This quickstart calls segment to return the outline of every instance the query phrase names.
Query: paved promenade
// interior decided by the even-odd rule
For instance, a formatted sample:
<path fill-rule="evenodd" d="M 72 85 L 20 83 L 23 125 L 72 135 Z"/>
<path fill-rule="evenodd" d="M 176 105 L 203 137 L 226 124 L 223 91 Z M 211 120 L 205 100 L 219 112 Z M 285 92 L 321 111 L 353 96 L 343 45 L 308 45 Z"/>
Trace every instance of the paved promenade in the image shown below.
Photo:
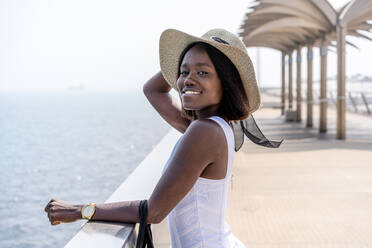
<path fill-rule="evenodd" d="M 303 109 L 303 123 L 285 123 L 281 117 L 279 109 L 263 108 L 254 115 L 259 125 L 267 137 L 274 139 L 285 138 L 280 148 L 276 149 L 262 148 L 248 141 L 244 145 L 240 152 L 236 153 L 230 197 L 230 206 L 228 214 L 228 220 L 235 235 L 249 248 L 306 248 L 310 247 L 319 248 L 357 248 L 372 247 L 372 117 L 347 112 L 347 141 L 340 141 L 335 139 L 335 109 L 328 108 L 328 130 L 327 134 L 318 135 L 318 108 L 317 104 L 314 108 L 314 128 L 305 128 L 306 108 Z M 263 102 L 278 102 L 279 98 L 263 95 Z"/>

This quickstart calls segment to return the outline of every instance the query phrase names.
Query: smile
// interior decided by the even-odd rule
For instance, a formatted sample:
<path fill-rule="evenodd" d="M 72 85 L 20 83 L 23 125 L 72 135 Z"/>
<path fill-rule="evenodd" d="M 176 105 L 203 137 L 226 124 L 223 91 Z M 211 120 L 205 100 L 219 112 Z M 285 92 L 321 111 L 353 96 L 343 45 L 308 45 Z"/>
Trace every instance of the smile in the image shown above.
<path fill-rule="evenodd" d="M 183 92 L 182 90 L 182 95 L 199 95 L 203 93 L 200 91 L 188 90 L 184 90 Z"/>

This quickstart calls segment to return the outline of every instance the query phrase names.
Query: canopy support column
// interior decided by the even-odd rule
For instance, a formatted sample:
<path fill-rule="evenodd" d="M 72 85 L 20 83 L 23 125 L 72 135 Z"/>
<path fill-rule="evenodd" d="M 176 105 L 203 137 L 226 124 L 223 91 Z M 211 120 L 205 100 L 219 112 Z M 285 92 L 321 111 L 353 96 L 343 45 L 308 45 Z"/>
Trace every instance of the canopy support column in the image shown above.
<path fill-rule="evenodd" d="M 307 49 L 307 121 L 306 126 L 308 127 L 312 127 L 313 125 L 313 91 L 312 87 L 313 81 L 313 46 L 308 44 Z"/>
<path fill-rule="evenodd" d="M 293 97 L 292 80 L 292 52 L 291 50 L 288 54 L 288 74 L 289 72 L 288 79 L 289 83 L 288 84 L 288 106 L 289 110 L 292 110 L 293 102 Z"/>
<path fill-rule="evenodd" d="M 337 32 L 337 55 L 338 59 L 337 66 L 337 102 L 336 100 L 337 106 L 337 117 L 336 138 L 343 140 L 346 138 L 346 105 L 345 100 L 346 102 L 345 93 L 345 43 L 346 27 L 342 26 L 338 23 L 336 28 Z"/>
<path fill-rule="evenodd" d="M 281 115 L 284 115 L 285 109 L 285 57 L 286 55 L 283 51 L 282 53 L 282 62 L 281 60 L 282 66 L 282 75 L 281 95 Z"/>
<path fill-rule="evenodd" d="M 327 132 L 327 89 L 326 85 L 327 81 L 327 45 L 324 39 L 323 39 L 320 47 L 321 65 L 320 86 L 320 99 L 319 97 L 320 103 L 320 116 L 319 131 L 320 133 Z"/>
<path fill-rule="evenodd" d="M 302 82 L 301 77 L 301 59 L 302 61 L 301 54 L 301 47 L 299 46 L 298 45 L 296 55 L 297 67 L 297 71 L 296 86 L 297 90 L 296 97 L 296 122 L 301 122 L 301 117 L 302 99 L 302 90 L 301 86 Z"/>

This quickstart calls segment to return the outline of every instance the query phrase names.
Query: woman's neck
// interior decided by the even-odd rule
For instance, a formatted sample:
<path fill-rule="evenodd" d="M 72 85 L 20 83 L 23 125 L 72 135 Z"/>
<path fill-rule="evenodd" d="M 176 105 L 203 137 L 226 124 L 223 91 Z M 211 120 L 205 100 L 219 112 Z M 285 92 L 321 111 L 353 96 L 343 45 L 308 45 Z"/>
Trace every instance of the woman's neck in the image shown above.
<path fill-rule="evenodd" d="M 220 106 L 214 106 L 210 108 L 205 108 L 201 110 L 196 110 L 195 113 L 195 119 L 205 119 L 214 116 L 218 116 L 228 121 L 226 117 L 223 115 L 219 114 L 218 107 Z"/>

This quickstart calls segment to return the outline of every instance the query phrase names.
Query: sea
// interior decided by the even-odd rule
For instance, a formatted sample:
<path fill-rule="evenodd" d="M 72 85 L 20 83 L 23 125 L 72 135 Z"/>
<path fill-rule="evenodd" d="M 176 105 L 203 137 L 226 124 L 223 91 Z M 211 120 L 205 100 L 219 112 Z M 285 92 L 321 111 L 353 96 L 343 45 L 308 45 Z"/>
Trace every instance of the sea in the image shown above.
<path fill-rule="evenodd" d="M 51 226 L 44 208 L 51 198 L 61 199 L 76 204 L 90 202 L 104 202 L 146 156 L 170 129 L 169 125 L 160 117 L 140 91 L 125 92 L 121 91 L 92 92 L 87 90 L 68 90 L 59 92 L 0 92 L 0 214 L 0 248 L 29 247 L 62 247 L 77 233 L 84 221 L 80 220 L 76 222 Z"/>
<path fill-rule="evenodd" d="M 35 247 L 63 247 L 79 230 L 84 221 L 80 220 L 76 222 L 51 226 L 44 208 L 51 198 L 61 199 L 76 204 L 91 202 L 104 202 L 156 145 L 170 129 L 169 125 L 160 117 L 140 91 L 111 91 L 68 90 L 56 92 L 0 92 L 0 248 Z M 364 92 L 372 104 L 372 83 L 347 83 L 347 91 L 356 93 Z M 336 81 L 329 81 L 328 91 L 336 91 Z M 319 85 L 314 84 L 314 91 L 319 90 Z M 303 82 L 303 90 L 307 87 Z"/>

